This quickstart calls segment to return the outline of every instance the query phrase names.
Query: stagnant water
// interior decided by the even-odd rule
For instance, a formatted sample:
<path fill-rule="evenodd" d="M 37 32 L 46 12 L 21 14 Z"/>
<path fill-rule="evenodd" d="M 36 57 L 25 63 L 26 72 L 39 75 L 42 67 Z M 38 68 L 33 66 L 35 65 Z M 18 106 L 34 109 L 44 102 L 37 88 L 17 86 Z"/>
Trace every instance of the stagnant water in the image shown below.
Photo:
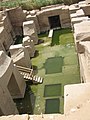
<path fill-rule="evenodd" d="M 20 113 L 36 114 L 47 113 L 45 114 L 52 113 L 62 113 L 64 112 L 63 107 L 64 109 L 64 86 L 68 84 L 72 84 L 79 83 L 80 81 L 79 71 L 79 67 L 78 63 L 77 56 L 75 49 L 73 38 L 73 33 L 72 35 L 71 29 L 60 29 L 62 30 L 58 30 L 54 31 L 54 34 L 52 39 L 48 38 L 48 33 L 43 34 L 39 35 L 39 40 L 40 44 L 36 45 L 36 49 L 38 54 L 33 58 L 32 57 L 32 62 L 35 74 L 44 78 L 44 80 L 42 84 L 35 85 L 31 85 L 31 83 L 29 82 L 27 82 L 27 86 L 26 93 L 24 99 L 13 100 L 15 101 L 17 106 Z"/>

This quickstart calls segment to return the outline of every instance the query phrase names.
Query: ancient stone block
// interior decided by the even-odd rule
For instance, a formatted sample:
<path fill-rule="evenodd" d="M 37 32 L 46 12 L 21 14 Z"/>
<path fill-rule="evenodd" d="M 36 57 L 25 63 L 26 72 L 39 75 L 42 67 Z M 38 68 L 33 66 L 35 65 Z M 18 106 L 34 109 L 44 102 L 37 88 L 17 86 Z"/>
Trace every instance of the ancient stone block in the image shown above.
<path fill-rule="evenodd" d="M 35 26 L 34 21 L 27 21 L 23 23 L 23 30 L 24 36 L 30 36 L 30 37 L 34 42 L 34 44 L 37 44 L 38 42 L 38 38 Z"/>
<path fill-rule="evenodd" d="M 13 62 L 17 65 L 25 67 L 27 67 L 31 68 L 31 64 L 32 66 L 31 62 L 28 50 L 26 49 L 28 48 L 23 47 L 22 44 L 18 44 L 20 45 L 14 45 L 10 46 L 10 49 L 11 57 L 13 60 Z"/>
<path fill-rule="evenodd" d="M 28 50 L 30 57 L 34 57 L 35 51 L 34 41 L 29 38 L 31 37 L 28 36 L 26 37 L 24 37 L 23 40 L 23 46 Z"/>

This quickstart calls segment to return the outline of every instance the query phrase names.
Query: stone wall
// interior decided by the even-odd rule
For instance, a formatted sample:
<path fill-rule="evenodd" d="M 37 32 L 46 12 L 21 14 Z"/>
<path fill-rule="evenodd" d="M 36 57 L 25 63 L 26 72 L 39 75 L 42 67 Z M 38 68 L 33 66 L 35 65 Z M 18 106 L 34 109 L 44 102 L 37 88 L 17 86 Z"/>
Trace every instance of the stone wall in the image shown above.
<path fill-rule="evenodd" d="M 1 14 L 2 18 L 0 22 L 0 44 L 1 48 L 0 49 L 5 51 L 6 52 L 7 52 L 11 44 L 13 44 L 15 37 L 15 36 L 12 26 L 8 17 L 7 14 L 2 12 Z"/>
<path fill-rule="evenodd" d="M 38 42 L 38 37 L 35 25 L 34 21 L 27 21 L 23 22 L 23 32 L 24 36 L 29 36 L 34 42 L 34 44 L 37 44 Z"/>
<path fill-rule="evenodd" d="M 85 14 L 85 15 L 90 16 L 90 5 L 88 5 L 80 7 L 82 8 Z"/>
<path fill-rule="evenodd" d="M 62 5 L 62 7 L 60 6 L 56 8 L 54 8 L 42 10 L 39 12 L 37 12 L 38 21 L 39 23 L 41 33 L 42 31 L 46 31 L 50 29 L 50 25 L 49 22 L 48 17 L 53 16 L 59 15 L 61 26 L 62 28 L 69 27 L 70 27 L 70 18 L 69 11 L 68 7 L 65 7 L 65 9 Z"/>
<path fill-rule="evenodd" d="M 26 15 L 25 11 L 24 13 L 21 7 L 17 7 L 15 8 L 14 8 L 7 10 L 6 11 L 10 20 L 12 25 L 14 29 L 15 34 L 18 35 L 22 35 L 23 33 L 23 28 L 22 30 L 23 22 L 24 20 L 25 22 Z"/>
<path fill-rule="evenodd" d="M 90 0 L 86 0 L 86 3 L 89 4 L 90 2 Z"/>
<path fill-rule="evenodd" d="M 35 24 L 36 29 L 38 34 L 40 33 L 40 31 L 38 19 L 36 15 L 30 15 L 30 14 L 26 16 L 26 21 L 30 21 L 33 20 Z"/>

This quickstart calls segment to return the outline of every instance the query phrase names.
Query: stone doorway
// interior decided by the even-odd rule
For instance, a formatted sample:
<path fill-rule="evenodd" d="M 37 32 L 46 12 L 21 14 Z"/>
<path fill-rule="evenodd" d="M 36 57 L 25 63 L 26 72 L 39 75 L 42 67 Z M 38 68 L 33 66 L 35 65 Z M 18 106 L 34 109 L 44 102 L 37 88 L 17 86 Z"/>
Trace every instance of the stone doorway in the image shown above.
<path fill-rule="evenodd" d="M 61 27 L 61 25 L 59 15 L 54 16 L 48 17 L 50 26 L 50 29 L 54 28 Z"/>

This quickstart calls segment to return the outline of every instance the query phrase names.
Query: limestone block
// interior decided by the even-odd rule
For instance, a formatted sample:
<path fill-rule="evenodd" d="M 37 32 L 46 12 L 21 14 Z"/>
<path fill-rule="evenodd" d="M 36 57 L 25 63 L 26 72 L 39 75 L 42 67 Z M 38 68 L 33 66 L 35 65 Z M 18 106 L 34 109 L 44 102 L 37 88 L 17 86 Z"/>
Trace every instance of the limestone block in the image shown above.
<path fill-rule="evenodd" d="M 18 26 L 14 26 L 13 28 L 16 36 L 22 36 L 23 34 L 23 32 L 22 27 Z"/>
<path fill-rule="evenodd" d="M 76 11 L 80 9 L 79 5 L 77 4 L 73 4 L 69 6 L 69 10 L 70 14 L 75 13 L 76 13 Z"/>
<path fill-rule="evenodd" d="M 11 94 L 8 88 L 8 86 L 9 84 L 11 88 L 12 87 L 9 83 L 9 81 L 12 79 L 10 79 L 13 72 L 13 64 L 11 58 L 10 58 L 7 56 L 6 55 L 3 51 L 0 51 L 0 97 L 1 95 L 0 100 L 0 113 L 2 110 L 2 113 L 6 115 L 13 114 L 17 114 L 18 112 L 16 107 L 12 99 Z M 15 88 L 14 85 L 13 87 Z"/>
<path fill-rule="evenodd" d="M 23 11 L 25 18 L 28 13 L 28 11 L 27 10 L 23 10 Z"/>
<path fill-rule="evenodd" d="M 61 27 L 64 28 L 71 27 L 71 26 L 70 22 L 71 24 L 69 11 L 68 9 L 64 10 L 62 8 L 62 13 L 61 11 L 62 14 L 60 16 Z"/>
<path fill-rule="evenodd" d="M 32 16 L 36 14 L 36 12 L 37 11 L 33 10 L 31 11 L 30 12 L 31 17 Z"/>
<path fill-rule="evenodd" d="M 13 57 L 13 61 L 16 65 L 24 67 L 28 67 L 31 68 L 31 63 L 29 55 L 27 57 L 26 53 L 25 55 L 23 51 L 22 53 L 15 58 L 16 57 Z"/>
<path fill-rule="evenodd" d="M 89 37 L 90 33 L 90 21 L 85 21 L 75 24 L 74 25 L 74 31 L 76 38 L 76 40 L 80 41 L 84 39 Z M 85 38 L 85 36 L 86 36 L 86 37 Z"/>
<path fill-rule="evenodd" d="M 14 114 L 18 114 L 18 111 L 16 107 L 10 94 L 7 88 L 3 86 L 0 86 L 0 97 L 1 95 L 0 100 L 0 115 L 7 115 Z"/>
<path fill-rule="evenodd" d="M 71 21 L 72 26 L 77 23 L 80 23 L 81 22 L 89 19 L 88 16 L 84 16 L 86 17 L 80 17 L 72 18 Z"/>
<path fill-rule="evenodd" d="M 9 49 L 11 55 L 18 53 L 19 50 L 22 50 L 22 44 L 17 44 L 19 45 L 11 45 Z"/>
<path fill-rule="evenodd" d="M 90 42 L 88 41 L 84 41 L 79 43 L 84 46 L 85 51 L 84 54 L 87 67 L 87 68 L 90 73 Z"/>
<path fill-rule="evenodd" d="M 13 64 L 12 59 L 7 56 L 6 56 L 4 52 L 1 52 L 1 56 L 0 57 L 1 57 L 0 66 L 0 71 L 3 71 L 1 72 L 0 73 L 0 77 L 1 83 L 0 84 L 1 84 L 7 87 L 13 99 L 14 98 L 23 98 L 24 96 L 26 85 L 24 80 L 22 76 Z"/>
<path fill-rule="evenodd" d="M 28 21 L 33 20 L 35 24 L 36 29 L 38 34 L 40 33 L 40 29 L 37 16 L 35 15 L 31 16 L 30 14 L 26 16 L 26 21 Z"/>
<path fill-rule="evenodd" d="M 70 22 L 69 7 L 67 6 L 59 6 L 55 7 L 54 5 L 54 7 L 47 9 L 41 10 L 41 11 L 37 13 L 37 17 L 39 22 L 40 30 L 42 32 L 50 30 L 50 26 L 49 19 L 48 18 L 52 16 L 56 16 L 59 15 L 60 23 L 61 23 L 61 27 L 65 27 L 63 28 L 68 27 L 70 27 Z"/>
<path fill-rule="evenodd" d="M 78 106 L 82 107 L 83 103 L 84 103 L 89 99 L 90 95 L 89 88 L 90 90 L 90 83 L 85 83 L 83 84 L 78 84 L 70 85 L 66 85 L 64 88 L 64 99 L 65 97 L 64 101 L 65 99 L 64 104 L 64 109 L 65 111 L 64 112 L 65 114 L 71 111 L 76 110 L 77 111 L 78 110 Z"/>
<path fill-rule="evenodd" d="M 36 45 L 38 42 L 38 38 L 35 26 L 34 21 L 27 21 L 23 23 L 23 30 L 24 36 L 30 36 L 31 38 L 34 42 Z"/>
<path fill-rule="evenodd" d="M 4 116 L 0 117 L 0 120 L 29 120 L 29 115 L 27 114 L 24 114 L 20 115 L 14 115 Z"/>
<path fill-rule="evenodd" d="M 25 67 L 27 67 L 31 68 L 31 62 L 28 50 L 26 49 L 28 48 L 23 47 L 21 43 L 20 45 L 12 45 L 10 48 L 11 58 L 12 58 L 14 63 L 17 65 Z"/>
<path fill-rule="evenodd" d="M 24 78 L 23 77 L 19 72 L 15 64 L 14 63 L 13 72 L 13 73 L 11 77 L 11 81 L 10 82 L 9 81 L 10 85 L 8 85 L 9 90 L 11 95 L 13 99 L 22 98 L 24 98 L 26 88 L 26 84 Z"/>
<path fill-rule="evenodd" d="M 1 22 L 2 27 L 1 27 L 0 31 L 1 29 L 0 36 L 2 44 L 4 44 L 5 50 L 7 51 L 12 43 L 13 43 L 13 38 L 14 40 L 15 36 L 12 26 L 8 17 L 6 13 L 5 17 L 4 15 L 2 19 L 3 22 Z"/>
<path fill-rule="evenodd" d="M 78 10 L 74 13 L 70 14 L 71 19 L 72 18 L 83 17 L 85 16 L 85 15 L 84 11 L 81 9 Z"/>
<path fill-rule="evenodd" d="M 32 39 L 31 41 L 29 36 L 25 37 L 23 39 L 23 45 L 26 49 L 27 47 L 27 49 L 29 53 L 30 57 L 34 57 L 35 49 L 34 43 Z"/>
<path fill-rule="evenodd" d="M 10 46 L 13 42 L 13 38 L 12 38 L 10 33 L 7 33 L 6 29 L 2 26 L 1 28 L 0 26 L 0 42 L 1 42 L 5 49 L 6 50 L 8 50 Z"/>
<path fill-rule="evenodd" d="M 90 0 L 86 0 L 86 3 L 89 4 L 90 2 Z"/>
<path fill-rule="evenodd" d="M 12 59 L 6 55 L 3 51 L 0 51 L 0 84 L 5 85 L 3 86 L 7 86 L 12 73 L 13 66 Z"/>
<path fill-rule="evenodd" d="M 85 16 L 85 14 L 83 10 L 81 9 L 80 9 L 76 11 L 76 13 L 78 17 L 83 16 Z"/>
<path fill-rule="evenodd" d="M 8 17 L 9 16 L 5 16 L 4 19 L 4 26 L 8 33 L 12 30 L 12 26 Z"/>
<path fill-rule="evenodd" d="M 23 12 L 22 8 L 20 7 L 15 7 L 17 8 L 12 8 L 7 10 L 8 15 L 12 24 L 12 25 L 17 26 L 22 26 L 23 22 L 24 21 L 26 16 L 25 15 Z"/>
<path fill-rule="evenodd" d="M 86 15 L 88 15 L 86 16 L 90 15 L 90 4 L 82 6 L 81 6 L 85 14 Z"/>

